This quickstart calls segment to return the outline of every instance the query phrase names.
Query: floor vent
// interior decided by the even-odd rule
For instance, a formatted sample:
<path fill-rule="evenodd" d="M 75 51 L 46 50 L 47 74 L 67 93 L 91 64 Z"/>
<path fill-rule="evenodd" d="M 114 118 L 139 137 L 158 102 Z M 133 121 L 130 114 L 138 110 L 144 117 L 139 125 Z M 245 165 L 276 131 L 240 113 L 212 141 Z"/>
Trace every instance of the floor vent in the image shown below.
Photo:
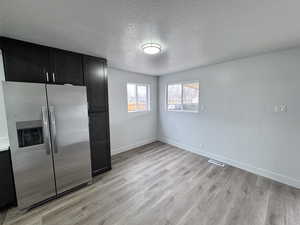
<path fill-rule="evenodd" d="M 208 162 L 212 164 L 214 164 L 221 167 L 224 167 L 226 165 L 224 163 L 217 161 L 213 159 L 209 159 Z"/>

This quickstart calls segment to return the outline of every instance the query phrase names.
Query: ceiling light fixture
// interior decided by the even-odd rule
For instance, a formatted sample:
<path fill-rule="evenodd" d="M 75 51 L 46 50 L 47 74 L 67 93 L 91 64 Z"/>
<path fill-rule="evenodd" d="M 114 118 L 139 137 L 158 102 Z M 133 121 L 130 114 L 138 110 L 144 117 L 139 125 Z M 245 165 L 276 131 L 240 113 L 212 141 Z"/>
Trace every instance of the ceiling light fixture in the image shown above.
<path fill-rule="evenodd" d="M 148 54 L 152 55 L 157 54 L 161 52 L 161 45 L 160 45 L 156 43 L 147 43 L 143 45 L 142 46 L 143 52 L 146 54 Z"/>

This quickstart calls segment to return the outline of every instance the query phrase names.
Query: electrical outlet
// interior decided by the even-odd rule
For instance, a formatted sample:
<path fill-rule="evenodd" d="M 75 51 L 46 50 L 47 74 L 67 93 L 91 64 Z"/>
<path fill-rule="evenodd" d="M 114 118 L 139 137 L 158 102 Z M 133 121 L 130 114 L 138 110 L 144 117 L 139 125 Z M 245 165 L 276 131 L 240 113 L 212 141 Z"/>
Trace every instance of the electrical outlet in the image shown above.
<path fill-rule="evenodd" d="M 199 146 L 200 149 L 203 149 L 204 147 L 205 146 L 201 143 Z"/>
<path fill-rule="evenodd" d="M 274 107 L 274 111 L 275 113 L 282 112 L 287 112 L 288 110 L 288 109 L 287 105 L 283 104 L 279 104 L 281 105 L 275 105 Z"/>
<path fill-rule="evenodd" d="M 280 111 L 283 112 L 287 112 L 287 105 L 283 104 L 281 105 L 280 106 Z"/>

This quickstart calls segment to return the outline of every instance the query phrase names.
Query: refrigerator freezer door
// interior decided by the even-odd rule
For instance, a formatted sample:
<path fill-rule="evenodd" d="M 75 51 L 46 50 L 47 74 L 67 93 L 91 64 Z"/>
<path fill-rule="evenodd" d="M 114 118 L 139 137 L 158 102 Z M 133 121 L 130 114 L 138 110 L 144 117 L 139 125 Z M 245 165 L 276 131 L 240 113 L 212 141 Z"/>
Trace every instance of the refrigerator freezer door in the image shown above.
<path fill-rule="evenodd" d="M 45 85 L 41 84 L 37 84 L 14 82 L 3 82 L 4 97 L 7 115 L 9 137 L 15 182 L 18 205 L 21 209 L 26 208 L 56 195 L 52 155 L 50 145 L 49 126 Z"/>
<path fill-rule="evenodd" d="M 87 106 L 86 87 L 81 86 L 53 85 L 47 85 L 47 89 L 48 103 L 50 115 L 50 122 L 52 142 L 56 180 L 56 185 L 58 194 L 62 193 L 79 185 L 91 181 L 91 171 L 90 148 L 89 139 L 88 116 Z"/>

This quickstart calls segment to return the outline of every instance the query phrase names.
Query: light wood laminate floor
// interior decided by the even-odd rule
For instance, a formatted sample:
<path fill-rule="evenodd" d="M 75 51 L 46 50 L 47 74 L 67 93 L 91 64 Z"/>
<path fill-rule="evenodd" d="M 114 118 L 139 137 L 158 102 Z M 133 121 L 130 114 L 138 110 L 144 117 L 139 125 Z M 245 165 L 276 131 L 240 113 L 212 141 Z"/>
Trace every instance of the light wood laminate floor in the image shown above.
<path fill-rule="evenodd" d="M 46 204 L 22 215 L 17 209 L 10 209 L 4 217 L 4 225 L 123 225 L 266 225 L 300 225 L 300 190 L 284 185 L 230 166 L 222 168 L 208 163 L 207 158 L 158 142 L 156 142 L 139 148 L 113 156 L 112 161 L 113 169 L 95 179 L 93 184 L 78 191 Z"/>

